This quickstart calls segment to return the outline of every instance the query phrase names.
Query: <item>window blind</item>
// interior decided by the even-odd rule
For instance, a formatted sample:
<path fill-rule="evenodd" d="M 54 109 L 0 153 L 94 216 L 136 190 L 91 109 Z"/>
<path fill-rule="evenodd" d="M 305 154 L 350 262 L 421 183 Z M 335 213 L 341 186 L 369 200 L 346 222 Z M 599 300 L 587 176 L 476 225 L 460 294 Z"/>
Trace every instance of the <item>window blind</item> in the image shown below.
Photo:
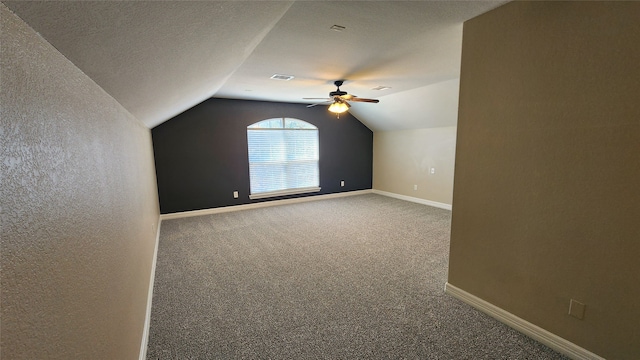
<path fill-rule="evenodd" d="M 251 198 L 266 197 L 260 195 L 275 196 L 300 192 L 319 191 L 319 157 L 318 130 L 314 128 L 279 129 L 271 128 L 254 128 L 248 127 L 247 132 L 250 176 Z"/>

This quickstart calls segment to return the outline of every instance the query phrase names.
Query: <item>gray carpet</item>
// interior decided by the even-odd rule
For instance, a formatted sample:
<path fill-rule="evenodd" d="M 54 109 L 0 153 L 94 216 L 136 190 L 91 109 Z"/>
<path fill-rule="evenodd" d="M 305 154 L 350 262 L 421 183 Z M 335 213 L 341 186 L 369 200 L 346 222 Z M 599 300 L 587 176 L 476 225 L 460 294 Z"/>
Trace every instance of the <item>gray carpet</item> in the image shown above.
<path fill-rule="evenodd" d="M 166 221 L 162 222 L 155 280 L 147 359 L 566 359 L 559 354 L 444 293 L 448 258 L 450 211 L 372 194 L 355 196 Z"/>

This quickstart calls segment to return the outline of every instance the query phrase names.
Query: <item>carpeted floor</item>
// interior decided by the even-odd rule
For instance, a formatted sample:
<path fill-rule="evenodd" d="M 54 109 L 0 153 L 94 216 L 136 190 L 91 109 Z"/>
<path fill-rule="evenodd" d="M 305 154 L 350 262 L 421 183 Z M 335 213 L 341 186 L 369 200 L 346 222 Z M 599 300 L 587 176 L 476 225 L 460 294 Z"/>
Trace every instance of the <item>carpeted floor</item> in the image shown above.
<path fill-rule="evenodd" d="M 448 261 L 450 211 L 372 194 L 340 198 L 211 215 L 163 221 L 158 252 L 147 359 L 567 359 L 561 355 L 444 293 Z"/>

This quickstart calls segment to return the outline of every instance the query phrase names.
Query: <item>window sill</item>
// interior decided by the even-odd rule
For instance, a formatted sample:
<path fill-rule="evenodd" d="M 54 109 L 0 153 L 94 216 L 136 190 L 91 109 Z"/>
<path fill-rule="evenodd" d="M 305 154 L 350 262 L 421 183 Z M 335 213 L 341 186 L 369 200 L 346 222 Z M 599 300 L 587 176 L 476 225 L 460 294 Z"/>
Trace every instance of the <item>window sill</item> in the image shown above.
<path fill-rule="evenodd" d="M 289 195 L 301 194 L 314 192 L 318 192 L 322 189 L 319 187 L 309 187 L 305 188 L 291 189 L 277 191 L 267 192 L 248 195 L 250 199 L 260 199 L 265 198 L 282 196 Z"/>

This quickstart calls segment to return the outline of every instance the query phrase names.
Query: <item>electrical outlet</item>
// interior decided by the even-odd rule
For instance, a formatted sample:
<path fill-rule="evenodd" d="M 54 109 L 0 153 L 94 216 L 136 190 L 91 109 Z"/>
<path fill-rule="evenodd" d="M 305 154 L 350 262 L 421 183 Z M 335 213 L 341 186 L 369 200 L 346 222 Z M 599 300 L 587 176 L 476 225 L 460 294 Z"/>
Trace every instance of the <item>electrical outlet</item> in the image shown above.
<path fill-rule="evenodd" d="M 344 187 L 345 183 L 343 179 L 340 183 L 340 186 L 343 187 Z"/>
<path fill-rule="evenodd" d="M 239 195 L 238 196 L 238 191 L 234 191 L 233 193 L 233 197 L 236 199 L 237 199 Z"/>
<path fill-rule="evenodd" d="M 579 302 L 571 298 L 570 302 L 569 311 L 569 315 L 570 315 L 578 319 L 583 319 L 585 311 L 586 305 Z"/>
<path fill-rule="evenodd" d="M 418 186 L 416 185 L 414 185 L 413 188 L 414 191 L 418 189 Z"/>
<path fill-rule="evenodd" d="M 435 169 L 436 168 L 432 167 L 430 169 L 430 174 L 433 174 L 431 175 L 435 174 Z"/>

